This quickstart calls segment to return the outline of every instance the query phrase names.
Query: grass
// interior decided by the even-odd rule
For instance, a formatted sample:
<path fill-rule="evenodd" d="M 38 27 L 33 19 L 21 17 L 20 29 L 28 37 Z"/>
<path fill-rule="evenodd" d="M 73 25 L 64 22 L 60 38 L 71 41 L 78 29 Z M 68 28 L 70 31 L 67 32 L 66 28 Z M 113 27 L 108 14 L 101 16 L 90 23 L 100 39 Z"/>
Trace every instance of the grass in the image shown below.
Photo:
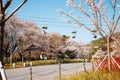
<path fill-rule="evenodd" d="M 62 80 L 120 80 L 120 72 L 111 72 L 111 75 L 110 73 L 106 73 L 98 71 L 96 72 L 82 72 L 74 75 L 70 75 L 72 76 L 62 78 Z"/>

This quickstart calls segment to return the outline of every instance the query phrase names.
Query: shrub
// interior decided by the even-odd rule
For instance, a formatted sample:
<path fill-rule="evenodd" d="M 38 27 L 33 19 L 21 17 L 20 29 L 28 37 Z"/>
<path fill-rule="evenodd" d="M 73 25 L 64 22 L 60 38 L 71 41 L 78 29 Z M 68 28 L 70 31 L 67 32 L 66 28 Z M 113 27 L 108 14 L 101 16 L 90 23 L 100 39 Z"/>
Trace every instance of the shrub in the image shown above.
<path fill-rule="evenodd" d="M 95 72 L 83 72 L 73 75 L 72 75 L 69 77 L 62 78 L 62 80 L 120 80 L 120 75 L 119 77 L 120 73 L 120 72 L 115 72 L 117 73 L 113 72 L 111 74 L 109 73 L 105 73 L 97 71 Z"/>
<path fill-rule="evenodd" d="M 34 60 L 36 61 L 32 61 L 32 65 L 34 66 L 41 65 L 54 64 L 58 64 L 58 60 Z M 84 60 L 82 59 L 64 59 L 66 60 L 62 60 L 61 63 L 73 63 L 82 62 Z M 23 64 L 23 62 L 16 62 L 15 65 L 16 63 L 16 67 L 24 67 Z M 9 67 L 10 68 L 11 67 L 12 69 L 13 64 L 11 64 L 7 63 L 6 65 L 5 63 L 5 68 Z M 29 66 L 30 66 L 30 61 L 26 61 L 25 64 L 26 62 L 26 67 Z"/>

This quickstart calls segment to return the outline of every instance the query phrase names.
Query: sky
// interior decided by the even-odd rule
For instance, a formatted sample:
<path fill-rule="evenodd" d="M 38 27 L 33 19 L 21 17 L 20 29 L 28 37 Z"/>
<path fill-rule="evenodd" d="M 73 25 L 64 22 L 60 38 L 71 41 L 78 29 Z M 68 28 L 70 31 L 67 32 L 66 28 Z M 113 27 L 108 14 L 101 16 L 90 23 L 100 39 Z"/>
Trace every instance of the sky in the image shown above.
<path fill-rule="evenodd" d="M 37 26 L 38 26 L 41 30 L 42 26 L 46 26 L 48 27 L 47 32 L 57 32 L 61 34 L 62 35 L 66 35 L 71 37 L 74 35 L 70 33 L 73 31 L 77 31 L 77 32 L 75 40 L 81 42 L 89 43 L 91 40 L 95 40 L 91 37 L 92 33 L 79 27 L 75 27 L 74 24 L 71 24 L 67 23 L 61 19 L 64 19 L 65 17 L 61 15 L 61 14 L 56 11 L 59 9 L 61 9 L 65 11 L 69 11 L 72 9 L 66 5 L 66 0 L 28 0 L 27 3 L 23 4 L 25 5 L 21 7 L 15 14 L 21 19 L 25 20 L 29 20 L 35 22 Z M 7 12 L 9 13 L 16 7 L 17 7 L 22 0 L 13 0 L 12 4 L 11 5 L 8 9 Z"/>

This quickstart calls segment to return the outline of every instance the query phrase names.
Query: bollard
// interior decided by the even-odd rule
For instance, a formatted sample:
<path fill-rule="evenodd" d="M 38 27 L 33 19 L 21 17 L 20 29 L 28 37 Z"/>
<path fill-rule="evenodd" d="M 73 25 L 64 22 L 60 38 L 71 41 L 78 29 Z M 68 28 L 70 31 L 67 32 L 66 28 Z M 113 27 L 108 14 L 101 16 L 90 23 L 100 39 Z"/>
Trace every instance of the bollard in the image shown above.
<path fill-rule="evenodd" d="M 32 62 L 30 62 L 30 67 L 32 67 Z"/>
<path fill-rule="evenodd" d="M 24 68 L 26 65 L 25 61 L 23 64 Z"/>
<path fill-rule="evenodd" d="M 30 75 L 29 76 L 30 80 L 32 80 L 32 67 L 30 67 Z"/>
<path fill-rule="evenodd" d="M 61 80 L 61 62 L 59 60 L 59 80 Z"/>
<path fill-rule="evenodd" d="M 94 64 L 92 60 L 92 68 L 93 72 L 95 69 L 94 68 Z"/>
<path fill-rule="evenodd" d="M 85 63 L 85 59 L 83 62 L 84 70 L 86 72 L 87 72 Z"/>
<path fill-rule="evenodd" d="M 30 63 L 30 75 L 29 76 L 30 80 L 32 80 L 32 60 Z"/>
<path fill-rule="evenodd" d="M 16 66 L 15 62 L 14 64 L 13 62 L 13 68 L 17 67 Z"/>

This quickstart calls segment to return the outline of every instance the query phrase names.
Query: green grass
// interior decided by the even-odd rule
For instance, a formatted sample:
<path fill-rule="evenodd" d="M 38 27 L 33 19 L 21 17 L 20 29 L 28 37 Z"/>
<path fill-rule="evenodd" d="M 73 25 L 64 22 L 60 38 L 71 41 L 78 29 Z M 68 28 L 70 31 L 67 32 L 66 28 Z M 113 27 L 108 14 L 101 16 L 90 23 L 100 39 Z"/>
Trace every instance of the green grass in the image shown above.
<path fill-rule="evenodd" d="M 120 72 L 112 72 L 111 74 L 107 73 L 99 72 L 100 71 L 96 72 L 88 72 L 90 73 L 85 72 L 77 73 L 79 74 L 71 75 L 72 76 L 62 78 L 62 80 L 120 80 Z"/>

